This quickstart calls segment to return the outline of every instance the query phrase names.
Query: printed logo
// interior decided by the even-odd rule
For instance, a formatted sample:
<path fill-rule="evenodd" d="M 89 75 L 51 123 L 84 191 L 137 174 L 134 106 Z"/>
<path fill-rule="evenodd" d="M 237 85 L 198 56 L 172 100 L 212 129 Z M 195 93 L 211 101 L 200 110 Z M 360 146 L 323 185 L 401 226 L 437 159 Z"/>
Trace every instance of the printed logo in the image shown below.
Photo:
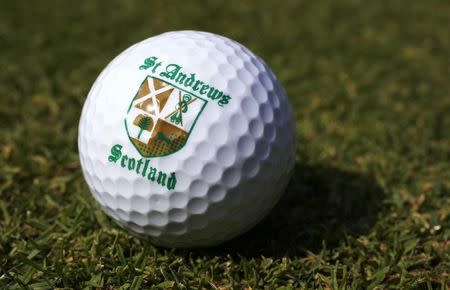
<path fill-rule="evenodd" d="M 192 130 L 195 125 L 207 102 L 206 100 L 165 81 L 151 76 L 147 76 L 140 86 L 137 93 L 131 102 L 125 120 L 125 127 L 130 140 L 143 157 L 159 157 L 171 154 L 181 149 L 186 143 Z"/>
<path fill-rule="evenodd" d="M 184 147 L 199 117 L 203 111 L 208 101 L 214 102 L 221 107 L 226 106 L 233 98 L 204 80 L 199 79 L 194 72 L 188 72 L 179 64 L 171 63 L 164 65 L 157 56 L 152 56 L 145 59 L 143 63 L 139 66 L 139 70 L 144 70 L 150 72 L 144 79 L 130 103 L 124 123 L 126 132 L 131 142 L 142 157 L 134 157 L 128 152 L 123 152 L 123 144 L 116 144 L 111 147 L 107 160 L 153 183 L 171 190 L 176 188 L 177 180 L 176 173 L 163 171 L 154 166 L 150 158 L 170 155 Z"/>

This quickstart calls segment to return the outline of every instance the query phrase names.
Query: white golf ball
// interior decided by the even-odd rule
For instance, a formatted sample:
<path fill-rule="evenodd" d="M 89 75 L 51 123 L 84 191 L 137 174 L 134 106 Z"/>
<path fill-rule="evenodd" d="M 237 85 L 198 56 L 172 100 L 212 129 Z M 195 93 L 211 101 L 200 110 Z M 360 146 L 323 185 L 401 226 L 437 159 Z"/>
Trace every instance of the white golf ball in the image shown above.
<path fill-rule="evenodd" d="M 284 90 L 272 72 L 262 60 L 242 45 L 225 37 L 210 33 L 194 31 L 174 31 L 149 38 L 130 47 L 114 59 L 97 78 L 84 105 L 79 126 L 78 146 L 83 173 L 92 194 L 108 215 L 121 226 L 140 236 L 147 236 L 153 244 L 169 247 L 191 247 L 212 246 L 232 238 L 248 230 L 264 217 L 280 198 L 287 184 L 294 164 L 295 152 L 294 123 L 291 109 Z"/>

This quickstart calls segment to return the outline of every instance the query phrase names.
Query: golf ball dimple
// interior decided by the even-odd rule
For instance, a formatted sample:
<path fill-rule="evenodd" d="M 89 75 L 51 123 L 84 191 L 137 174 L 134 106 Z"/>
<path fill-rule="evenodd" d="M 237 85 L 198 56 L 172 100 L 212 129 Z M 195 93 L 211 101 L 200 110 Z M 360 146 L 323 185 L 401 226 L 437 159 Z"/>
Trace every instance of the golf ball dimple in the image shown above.
<path fill-rule="evenodd" d="M 280 198 L 287 184 L 294 165 L 295 153 L 294 123 L 290 105 L 282 87 L 265 63 L 241 44 L 222 36 L 199 31 L 176 31 L 162 34 L 133 45 L 118 56 L 104 69 L 95 82 L 84 105 L 80 121 L 78 143 L 81 166 L 87 183 L 94 197 L 113 220 L 122 227 L 139 236 L 146 237 L 154 244 L 169 247 L 198 247 L 215 245 L 230 239 L 248 230 L 265 216 Z"/>

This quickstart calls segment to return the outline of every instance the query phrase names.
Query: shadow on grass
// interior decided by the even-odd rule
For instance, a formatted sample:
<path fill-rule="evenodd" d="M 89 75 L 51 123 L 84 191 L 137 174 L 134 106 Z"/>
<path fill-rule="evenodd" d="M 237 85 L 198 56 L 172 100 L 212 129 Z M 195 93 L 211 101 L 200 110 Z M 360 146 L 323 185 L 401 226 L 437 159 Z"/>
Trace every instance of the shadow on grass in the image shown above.
<path fill-rule="evenodd" d="M 383 190 L 372 178 L 356 173 L 330 167 L 314 166 L 301 166 L 297 165 L 290 183 L 284 195 L 269 215 L 254 228 L 245 234 L 215 248 L 201 250 L 198 254 L 207 255 L 237 255 L 250 258 L 264 256 L 278 257 L 285 256 L 296 256 L 303 255 L 307 249 L 314 252 L 321 249 L 324 242 L 328 247 L 332 247 L 344 239 L 346 234 L 356 237 L 368 231 L 375 222 L 384 196 Z"/>

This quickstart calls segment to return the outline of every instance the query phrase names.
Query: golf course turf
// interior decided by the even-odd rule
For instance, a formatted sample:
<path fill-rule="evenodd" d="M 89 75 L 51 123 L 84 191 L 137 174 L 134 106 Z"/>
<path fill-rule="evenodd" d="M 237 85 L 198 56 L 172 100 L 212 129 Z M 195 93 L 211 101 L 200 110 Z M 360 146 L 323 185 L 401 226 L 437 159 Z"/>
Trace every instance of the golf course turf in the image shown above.
<path fill-rule="evenodd" d="M 448 289 L 450 281 L 450 84 L 449 80 L 450 4 L 446 1 L 365 1 L 361 0 L 287 1 L 44 1 L 3 1 L 0 5 L 0 289 L 369 289 Z M 181 250 L 158 248 L 125 232 L 108 219 L 91 196 L 81 173 L 77 145 L 78 123 L 82 107 L 91 86 L 102 69 L 119 53 L 136 42 L 166 31 L 187 29 L 209 31 L 235 39 L 263 58 L 284 86 L 295 113 L 297 138 L 296 166 L 286 193 L 267 218 L 246 234 L 213 248 Z"/>

